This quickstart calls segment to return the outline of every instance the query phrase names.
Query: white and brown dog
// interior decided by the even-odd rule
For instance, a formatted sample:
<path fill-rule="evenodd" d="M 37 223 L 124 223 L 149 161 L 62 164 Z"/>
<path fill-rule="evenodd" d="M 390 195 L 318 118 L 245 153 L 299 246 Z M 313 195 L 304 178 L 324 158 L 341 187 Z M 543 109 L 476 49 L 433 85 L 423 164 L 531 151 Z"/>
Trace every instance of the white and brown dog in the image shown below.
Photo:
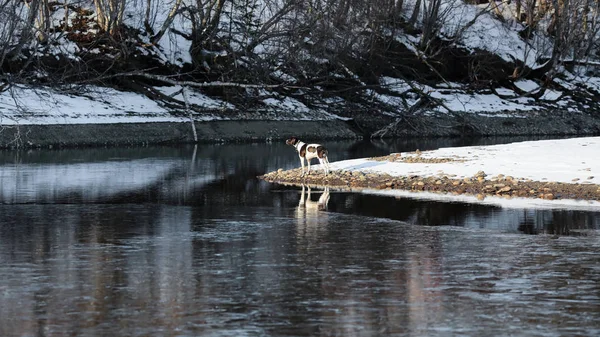
<path fill-rule="evenodd" d="M 328 153 L 327 149 L 323 146 L 319 144 L 307 144 L 301 141 L 295 137 L 290 137 L 292 138 L 286 140 L 286 144 L 290 145 L 296 148 L 297 152 L 298 152 L 302 168 L 302 176 L 310 174 L 311 162 L 312 159 L 317 158 L 324 169 L 326 176 L 329 172 L 329 162 L 327 157 Z M 305 158 L 307 163 L 308 168 L 305 174 L 305 166 L 304 162 Z"/>

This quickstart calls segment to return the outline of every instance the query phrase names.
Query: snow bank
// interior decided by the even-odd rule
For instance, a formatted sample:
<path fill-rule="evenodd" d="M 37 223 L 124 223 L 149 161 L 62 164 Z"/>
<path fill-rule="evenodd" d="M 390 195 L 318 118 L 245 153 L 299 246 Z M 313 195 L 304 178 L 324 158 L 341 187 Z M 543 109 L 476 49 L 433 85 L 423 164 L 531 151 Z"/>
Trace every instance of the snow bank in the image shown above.
<path fill-rule="evenodd" d="M 420 158 L 419 162 L 401 161 L 378 161 L 366 158 L 341 161 L 330 164 L 332 169 L 337 170 L 359 171 L 369 173 L 388 174 L 392 176 L 417 176 L 430 177 L 444 175 L 458 179 L 476 176 L 481 170 L 490 178 L 497 175 L 511 176 L 516 179 L 544 182 L 555 182 L 600 185 L 600 137 L 587 137 L 570 139 L 531 141 L 489 146 L 478 146 L 436 149 L 432 151 L 401 153 L 401 158 Z M 584 207 L 600 208 L 600 202 L 592 201 L 557 200 L 532 200 L 517 198 L 508 200 L 500 198 L 486 198 L 486 203 L 500 204 L 509 207 L 539 207 L 543 205 L 550 207 L 562 206 L 579 208 Z M 373 191 L 367 192 L 434 199 L 443 198 L 468 202 L 482 202 L 475 197 L 444 195 L 429 193 L 415 193 L 393 190 Z M 432 163 L 427 159 L 446 159 L 446 162 Z"/>

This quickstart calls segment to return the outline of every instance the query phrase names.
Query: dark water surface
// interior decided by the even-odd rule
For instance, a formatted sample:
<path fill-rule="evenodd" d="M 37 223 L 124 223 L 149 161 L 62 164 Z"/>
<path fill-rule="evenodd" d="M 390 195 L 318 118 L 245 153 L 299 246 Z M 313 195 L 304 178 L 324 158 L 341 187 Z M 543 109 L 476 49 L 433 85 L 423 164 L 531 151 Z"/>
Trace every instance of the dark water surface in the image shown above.
<path fill-rule="evenodd" d="M 215 146 L 10 152 L 0 152 L 0 336 L 443 336 L 587 336 L 600 335 L 600 212 L 559 210 L 505 209 L 493 206 L 469 205 L 314 190 L 302 200 L 300 189 L 269 184 L 254 177 L 279 168 L 293 168 L 299 164 L 291 148 L 278 144 L 244 144 Z M 329 143 L 331 161 L 420 149 L 510 141 L 515 138 L 472 141 L 442 139 L 387 143 Z"/>

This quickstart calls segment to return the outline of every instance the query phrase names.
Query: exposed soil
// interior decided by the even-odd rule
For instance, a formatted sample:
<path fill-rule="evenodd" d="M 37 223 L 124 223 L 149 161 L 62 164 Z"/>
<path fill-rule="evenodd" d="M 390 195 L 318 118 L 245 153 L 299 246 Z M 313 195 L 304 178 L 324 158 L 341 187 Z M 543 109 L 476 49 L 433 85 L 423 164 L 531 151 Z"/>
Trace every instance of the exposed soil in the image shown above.
<path fill-rule="evenodd" d="M 0 126 L 0 148 L 30 148 L 100 146 L 136 146 L 154 144 L 177 144 L 194 143 L 192 128 L 190 123 L 152 122 L 154 123 L 124 123 L 106 124 L 38 125 Z M 359 138 L 345 122 L 337 120 L 321 121 L 280 121 L 258 120 L 196 122 L 198 143 L 268 142 L 274 140 L 280 140 L 288 138 L 292 135 L 301 138 L 332 139 L 354 139 Z"/>
<path fill-rule="evenodd" d="M 593 184 L 575 183 L 543 182 L 528 180 L 519 180 L 509 176 L 502 175 L 486 178 L 485 173 L 481 172 L 472 177 L 461 179 L 446 175 L 441 175 L 432 177 L 410 176 L 391 176 L 387 174 L 364 173 L 353 171 L 343 171 L 339 170 L 330 172 L 327 176 L 320 170 L 315 170 L 308 176 L 302 177 L 300 168 L 286 171 L 282 170 L 271 172 L 259 177 L 269 182 L 296 185 L 312 185 L 327 186 L 337 188 L 354 188 L 391 189 L 414 191 L 424 191 L 438 193 L 448 193 L 458 195 L 466 194 L 475 196 L 482 201 L 487 196 L 535 198 L 551 200 L 555 199 L 600 200 L 600 185 Z"/>

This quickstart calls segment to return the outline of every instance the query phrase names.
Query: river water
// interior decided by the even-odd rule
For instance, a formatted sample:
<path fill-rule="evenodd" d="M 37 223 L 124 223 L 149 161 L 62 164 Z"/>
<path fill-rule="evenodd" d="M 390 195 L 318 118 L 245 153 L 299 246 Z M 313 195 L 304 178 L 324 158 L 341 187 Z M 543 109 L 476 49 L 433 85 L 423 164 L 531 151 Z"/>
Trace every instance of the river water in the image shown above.
<path fill-rule="evenodd" d="M 299 165 L 292 148 L 278 144 L 203 145 L 198 147 L 158 147 L 0 152 L 0 336 L 451 336 L 587 336 L 600 335 L 600 212 L 520 209 L 364 195 L 313 189 L 309 197 L 298 188 L 275 185 L 255 179 L 259 175 L 279 168 L 288 169 Z M 453 140 L 437 139 L 393 142 L 329 142 L 331 161 L 448 146 L 505 142 L 516 139 Z"/>

